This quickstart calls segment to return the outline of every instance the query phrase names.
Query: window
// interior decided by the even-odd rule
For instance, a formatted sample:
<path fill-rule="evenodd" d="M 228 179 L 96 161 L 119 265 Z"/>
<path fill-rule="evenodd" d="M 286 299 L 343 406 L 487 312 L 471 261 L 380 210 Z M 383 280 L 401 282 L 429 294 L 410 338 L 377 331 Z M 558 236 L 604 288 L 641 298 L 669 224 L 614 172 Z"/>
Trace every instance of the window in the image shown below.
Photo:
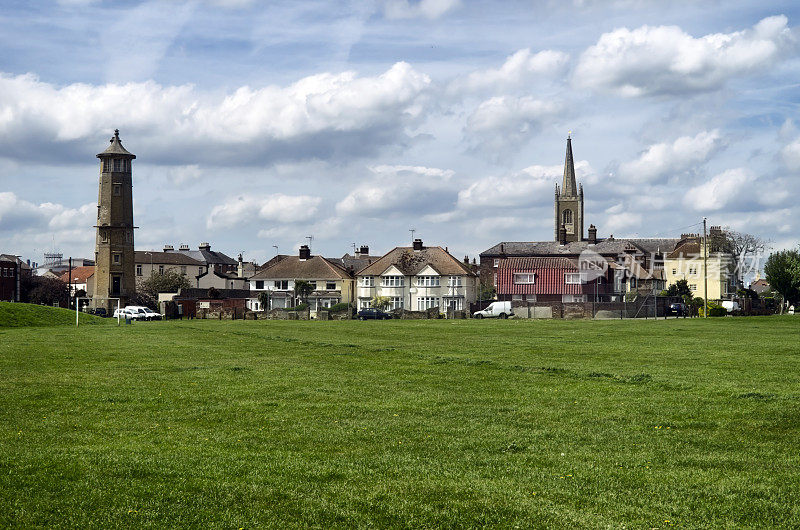
<path fill-rule="evenodd" d="M 677 270 L 678 269 L 674 268 L 672 270 L 672 275 L 677 275 Z"/>
<path fill-rule="evenodd" d="M 404 276 L 383 276 L 382 279 L 382 286 L 387 287 L 402 287 L 404 284 Z"/>
<path fill-rule="evenodd" d="M 535 274 L 531 273 L 513 273 L 513 284 L 535 284 Z"/>
<path fill-rule="evenodd" d="M 495 267 L 499 267 L 500 260 L 498 259 L 494 259 L 494 261 L 493 266 Z"/>
<path fill-rule="evenodd" d="M 120 196 L 121 194 L 121 185 L 119 184 L 114 184 L 112 187 L 112 191 L 114 196 Z"/>
<path fill-rule="evenodd" d="M 276 290 L 288 290 L 288 280 L 277 280 L 273 282 Z"/>
<path fill-rule="evenodd" d="M 576 295 L 564 294 L 566 295 L 562 295 L 562 302 L 565 303 L 578 303 L 585 302 L 585 296 L 583 295 Z"/>
<path fill-rule="evenodd" d="M 697 291 L 697 284 L 689 284 L 689 289 L 694 292 L 695 291 Z"/>
<path fill-rule="evenodd" d="M 103 230 L 101 230 L 100 233 L 100 239 L 101 243 L 108 243 L 108 233 Z"/>
<path fill-rule="evenodd" d="M 402 297 L 392 297 L 391 300 L 391 309 L 396 309 L 403 308 L 404 306 L 404 301 Z"/>
<path fill-rule="evenodd" d="M 121 263 L 122 259 L 122 257 L 120 254 L 116 254 L 116 252 L 113 256 L 113 261 L 116 265 L 117 264 Z"/>
<path fill-rule="evenodd" d="M 159 274 L 162 275 L 164 274 L 164 265 L 159 265 L 158 270 L 159 268 Z"/>
<path fill-rule="evenodd" d="M 307 283 L 309 284 L 312 289 L 316 290 L 317 288 L 317 282 L 315 281 L 308 281 Z"/>
<path fill-rule="evenodd" d="M 462 278 L 459 276 L 451 276 L 449 277 L 448 286 L 451 287 L 461 287 L 462 285 Z"/>
<path fill-rule="evenodd" d="M 121 159 L 114 159 L 113 162 L 113 171 L 118 172 L 123 171 L 123 160 Z"/>
<path fill-rule="evenodd" d="M 264 289 L 264 281 L 262 280 L 259 280 L 255 281 L 255 289 L 260 289 L 258 290 Z"/>
<path fill-rule="evenodd" d="M 565 284 L 580 284 L 586 281 L 586 273 L 565 273 Z"/>
<path fill-rule="evenodd" d="M 420 311 L 426 310 L 435 307 L 439 307 L 439 299 L 436 297 L 420 297 L 416 300 L 418 301 L 417 308 Z"/>
<path fill-rule="evenodd" d="M 463 310 L 463 298 L 446 298 L 442 301 L 447 309 L 456 310 Z"/>
<path fill-rule="evenodd" d="M 689 275 L 696 275 L 697 273 L 697 268 L 696 266 L 694 267 L 689 267 L 688 271 Z"/>
<path fill-rule="evenodd" d="M 142 270 L 142 266 L 141 264 L 137 264 L 136 267 L 136 276 L 141 276 L 143 275 Z"/>
<path fill-rule="evenodd" d="M 111 169 L 110 160 L 108 159 L 103 159 L 102 164 L 102 171 L 105 172 L 109 172 Z"/>
<path fill-rule="evenodd" d="M 365 276 L 361 278 L 361 285 L 364 287 L 373 287 L 374 285 L 374 277 L 372 276 Z"/>
<path fill-rule="evenodd" d="M 562 220 L 563 224 L 567 225 L 571 225 L 573 221 L 572 220 L 572 211 L 568 209 L 563 211 L 562 216 Z"/>
<path fill-rule="evenodd" d="M 523 294 L 515 294 L 513 295 L 512 296 L 512 300 L 515 301 L 524 301 L 525 297 Z"/>
<path fill-rule="evenodd" d="M 198 270 L 198 275 L 202 275 L 203 273 L 203 267 L 199 267 Z"/>
<path fill-rule="evenodd" d="M 417 276 L 417 286 L 426 287 L 440 287 L 440 276 Z"/>
<path fill-rule="evenodd" d="M 326 290 L 336 290 L 336 282 L 334 281 L 327 281 L 326 284 Z"/>

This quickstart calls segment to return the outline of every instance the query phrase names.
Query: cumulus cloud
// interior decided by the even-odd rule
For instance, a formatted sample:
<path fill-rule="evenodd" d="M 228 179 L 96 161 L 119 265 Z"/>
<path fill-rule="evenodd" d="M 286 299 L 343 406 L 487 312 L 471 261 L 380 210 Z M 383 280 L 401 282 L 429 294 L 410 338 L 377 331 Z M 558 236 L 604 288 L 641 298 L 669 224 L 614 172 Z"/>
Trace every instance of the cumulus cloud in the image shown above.
<path fill-rule="evenodd" d="M 727 207 L 735 207 L 742 202 L 755 196 L 753 186 L 756 176 L 749 170 L 745 168 L 737 168 L 727 170 L 713 177 L 706 182 L 688 190 L 683 198 L 686 206 L 697 211 L 717 211 Z"/>
<path fill-rule="evenodd" d="M 449 208 L 455 201 L 455 193 L 451 188 L 450 182 L 454 171 L 442 169 L 417 166 L 397 166 L 381 165 L 370 168 L 372 174 L 369 179 L 359 185 L 336 205 L 336 212 L 345 215 L 381 216 L 405 211 L 410 212 L 425 213 L 435 209 Z"/>
<path fill-rule="evenodd" d="M 564 70 L 569 58 L 568 54 L 552 50 L 544 50 L 533 54 L 530 49 L 522 49 L 508 57 L 500 68 L 475 71 L 464 77 L 454 80 L 447 89 L 452 92 L 472 92 L 488 90 L 497 91 L 507 91 L 519 87 L 543 77 L 548 78 L 558 74 Z"/>
<path fill-rule="evenodd" d="M 736 32 L 711 34 L 696 38 L 675 26 L 643 26 L 633 30 L 622 28 L 603 34 L 595 45 L 588 48 L 581 56 L 574 72 L 574 80 L 578 85 L 606 90 L 628 97 L 653 95 L 690 93 L 718 89 L 729 79 L 764 69 L 779 60 L 794 44 L 792 33 L 787 24 L 787 17 L 780 15 L 763 19 L 750 29 Z"/>
<path fill-rule="evenodd" d="M 431 20 L 436 19 L 461 6 L 461 0 L 420 0 L 415 2 L 407 0 L 387 0 L 384 6 L 384 13 L 387 19 L 400 19 L 423 18 Z"/>
<path fill-rule="evenodd" d="M 291 158 L 329 158 L 340 152 L 355 155 L 369 153 L 381 146 L 401 143 L 405 136 L 404 127 L 418 118 L 424 109 L 424 93 L 431 82 L 428 77 L 415 71 L 406 63 L 397 63 L 384 73 L 373 77 L 358 77 L 354 72 L 324 73 L 304 78 L 288 86 L 242 87 L 227 95 L 219 96 L 199 91 L 190 85 L 162 86 L 154 82 L 100 85 L 96 86 L 78 83 L 62 87 L 39 81 L 34 75 L 11 76 L 0 73 L 0 155 L 31 159 L 52 156 L 61 161 L 66 157 L 87 156 L 86 147 L 119 126 L 124 138 L 137 138 L 130 150 L 148 152 L 148 159 L 174 164 L 206 161 L 212 164 L 265 162 Z M 49 141 L 56 147 L 42 150 L 41 145 Z"/>
<path fill-rule="evenodd" d="M 84 247 L 93 239 L 95 233 L 93 228 L 97 214 L 96 203 L 89 203 L 76 208 L 72 208 L 59 204 L 48 202 L 36 204 L 21 198 L 12 192 L 0 192 L 0 234 L 7 251 L 17 252 L 21 248 L 28 248 L 32 246 L 49 247 L 52 239 L 62 243 L 79 243 Z"/>
<path fill-rule="evenodd" d="M 493 207 L 498 208 L 516 208 L 550 203 L 553 199 L 554 184 L 560 182 L 563 176 L 563 166 L 559 165 L 548 166 L 534 165 L 510 175 L 489 177 L 478 181 L 458 193 L 458 208 L 465 209 Z M 578 179 L 593 172 L 587 161 L 579 161 L 575 164 L 576 174 Z"/>
<path fill-rule="evenodd" d="M 800 137 L 799 137 L 787 145 L 782 149 L 781 154 L 784 162 L 789 169 L 793 171 L 800 171 Z"/>
<path fill-rule="evenodd" d="M 322 199 L 318 197 L 303 195 L 294 196 L 281 194 L 273 194 L 265 196 L 256 196 L 244 195 L 233 198 L 213 208 L 207 222 L 207 228 L 231 228 L 256 221 L 268 221 L 280 223 L 289 223 L 307 221 L 315 216 Z"/>
<path fill-rule="evenodd" d="M 540 100 L 530 96 L 516 97 L 502 96 L 491 98 L 482 102 L 467 119 L 465 130 L 466 139 L 473 149 L 497 155 L 517 148 L 528 140 L 541 129 L 543 123 L 556 117 L 562 109 L 560 102 Z"/>
<path fill-rule="evenodd" d="M 622 163 L 619 168 L 619 175 L 625 179 L 637 182 L 654 182 L 694 168 L 704 163 L 720 149 L 723 143 L 718 129 L 710 131 L 702 131 L 693 137 L 689 136 L 680 137 L 671 143 L 665 142 L 650 145 L 637 159 Z"/>

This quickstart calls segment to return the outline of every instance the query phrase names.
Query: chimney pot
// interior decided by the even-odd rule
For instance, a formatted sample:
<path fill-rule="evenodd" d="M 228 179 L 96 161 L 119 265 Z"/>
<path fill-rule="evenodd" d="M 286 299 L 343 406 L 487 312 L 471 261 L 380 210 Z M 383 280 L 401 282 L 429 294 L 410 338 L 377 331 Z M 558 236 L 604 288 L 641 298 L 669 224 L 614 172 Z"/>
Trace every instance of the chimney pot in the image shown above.
<path fill-rule="evenodd" d="M 413 250 L 418 251 L 423 249 L 423 243 L 421 239 L 418 238 L 413 240 Z"/>
<path fill-rule="evenodd" d="M 563 223 L 559 229 L 559 244 L 562 245 L 566 245 L 567 241 L 567 237 L 565 225 L 564 227 Z"/>
<path fill-rule="evenodd" d="M 174 247 L 171 245 L 164 245 L 163 250 L 165 252 L 169 252 L 174 250 Z"/>
<path fill-rule="evenodd" d="M 299 250 L 299 257 L 301 260 L 305 260 L 310 259 L 311 255 L 310 254 L 310 250 L 308 246 L 309 245 L 302 245 Z"/>

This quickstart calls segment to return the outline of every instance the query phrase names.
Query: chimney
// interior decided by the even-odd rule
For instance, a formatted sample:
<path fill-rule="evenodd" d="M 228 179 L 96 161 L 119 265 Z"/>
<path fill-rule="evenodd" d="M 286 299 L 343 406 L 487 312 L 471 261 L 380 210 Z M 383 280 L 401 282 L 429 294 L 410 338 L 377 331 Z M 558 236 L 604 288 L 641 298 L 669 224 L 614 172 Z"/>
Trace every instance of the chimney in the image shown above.
<path fill-rule="evenodd" d="M 299 259 L 302 260 L 307 260 L 311 258 L 310 250 L 308 246 L 309 245 L 302 245 L 299 250 Z"/>
<path fill-rule="evenodd" d="M 206 251 L 210 251 L 211 246 L 210 245 L 208 242 L 204 242 L 200 244 L 198 248 L 202 251 L 204 250 Z"/>
<path fill-rule="evenodd" d="M 567 243 L 567 238 L 566 229 L 564 224 L 562 224 L 559 229 L 559 244 L 562 245 L 566 245 Z"/>
<path fill-rule="evenodd" d="M 238 261 L 237 274 L 239 278 L 243 278 L 244 276 L 244 268 L 243 257 L 241 253 L 238 256 Z"/>
<path fill-rule="evenodd" d="M 187 244 L 183 244 L 179 246 L 179 251 L 189 251 L 190 249 L 189 245 Z"/>
<path fill-rule="evenodd" d="M 465 254 L 464 260 L 464 264 L 469 264 L 469 257 L 466 255 Z"/>
<path fill-rule="evenodd" d="M 356 257 L 364 257 L 369 255 L 369 246 L 365 245 L 362 245 L 356 254 Z"/>
<path fill-rule="evenodd" d="M 596 227 L 592 224 L 591 224 L 588 230 L 588 243 L 594 245 L 597 243 L 597 231 Z"/>
<path fill-rule="evenodd" d="M 165 244 L 163 248 L 164 253 L 165 252 L 169 252 L 174 251 L 174 247 L 171 245 L 167 245 Z"/>
<path fill-rule="evenodd" d="M 413 250 L 416 251 L 421 251 L 424 247 L 423 248 L 423 243 L 421 239 L 418 238 L 413 240 Z"/>

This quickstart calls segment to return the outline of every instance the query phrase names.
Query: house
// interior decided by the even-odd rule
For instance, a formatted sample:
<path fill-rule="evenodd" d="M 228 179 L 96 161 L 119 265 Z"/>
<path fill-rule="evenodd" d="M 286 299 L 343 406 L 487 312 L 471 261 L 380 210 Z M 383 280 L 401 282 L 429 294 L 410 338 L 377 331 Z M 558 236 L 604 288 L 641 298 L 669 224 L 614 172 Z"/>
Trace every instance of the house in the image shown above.
<path fill-rule="evenodd" d="M 496 290 L 498 300 L 508 300 L 516 296 L 518 300 L 545 300 L 578 301 L 589 294 L 587 288 L 598 301 L 617 301 L 629 291 L 644 295 L 660 291 L 665 287 L 664 262 L 665 256 L 674 249 L 679 240 L 672 238 L 598 238 L 596 226 L 589 225 L 588 237 L 584 237 L 584 188 L 576 182 L 571 141 L 568 137 L 562 185 L 555 188 L 554 207 L 554 241 L 500 242 L 480 254 L 480 276 L 482 285 Z M 514 275 L 533 274 L 543 278 L 555 275 L 573 275 L 575 266 L 583 276 L 569 276 L 570 280 L 583 278 L 590 283 L 579 289 L 572 284 L 551 280 L 541 283 L 536 287 L 513 284 Z M 594 270 L 599 267 L 603 274 L 588 273 L 587 268 Z M 539 271 L 531 274 L 532 267 Z M 501 270 L 504 275 L 501 282 Z"/>
<path fill-rule="evenodd" d="M 185 244 L 181 245 L 176 252 L 170 244 L 164 246 L 165 251 L 179 253 L 190 257 L 205 264 L 207 270 L 212 269 L 222 273 L 233 273 L 237 272 L 238 262 L 234 259 L 221 252 L 211 250 L 211 245 L 207 242 L 203 242 L 198 246 L 198 250 L 190 250 L 189 246 Z"/>
<path fill-rule="evenodd" d="M 30 277 L 32 270 L 30 264 L 21 260 L 18 256 L 7 254 L 0 254 L 0 301 L 19 302 L 21 297 L 21 280 L 26 277 Z"/>
<path fill-rule="evenodd" d="M 159 303 L 161 307 L 161 312 L 166 314 L 171 318 L 183 317 L 188 318 L 196 317 L 199 311 L 206 310 L 231 310 L 244 313 L 250 294 L 249 289 L 218 289 L 190 288 L 181 290 L 176 294 L 165 293 L 159 296 Z"/>
<path fill-rule="evenodd" d="M 288 256 L 275 262 L 259 271 L 249 279 L 250 291 L 249 309 L 257 311 L 279 308 L 293 307 L 299 303 L 294 291 L 296 282 L 301 280 L 310 283 L 313 289 L 307 300 L 312 314 L 320 309 L 332 306 L 341 302 L 350 303 L 353 299 L 353 278 L 344 267 L 332 260 L 316 255 L 311 255 L 308 245 L 302 245 L 297 256 Z M 265 292 L 271 297 L 269 307 L 262 307 L 259 295 Z"/>
<path fill-rule="evenodd" d="M 70 297 L 76 296 L 81 291 L 83 291 L 83 296 L 91 298 L 94 294 L 95 280 L 94 276 L 95 270 L 95 266 L 83 266 L 79 267 L 75 267 L 61 274 L 59 279 L 70 286 Z"/>
<path fill-rule="evenodd" d="M 236 273 L 229 273 L 221 272 L 213 268 L 197 276 L 194 281 L 194 287 L 202 289 L 208 289 L 212 287 L 218 289 L 248 289 L 248 279 Z"/>
<path fill-rule="evenodd" d="M 499 300 L 505 300 L 535 302 L 583 302 L 604 299 L 613 292 L 613 268 L 606 268 L 595 273 L 581 269 L 577 260 L 565 257 L 517 257 L 503 259 L 497 271 L 498 277 L 497 291 Z"/>
<path fill-rule="evenodd" d="M 705 298 L 704 280 L 707 280 L 708 299 L 713 300 L 730 299 L 736 292 L 736 279 L 733 270 L 735 266 L 735 262 L 731 254 L 722 250 L 715 242 L 722 240 L 722 229 L 718 226 L 712 226 L 709 231 L 708 244 L 704 246 L 702 237 L 698 234 L 682 234 L 681 238 L 674 250 L 667 255 L 665 262 L 665 270 L 667 285 L 672 284 L 682 279 L 686 279 L 693 296 Z"/>
<path fill-rule="evenodd" d="M 206 262 L 197 259 L 187 254 L 174 251 L 171 246 L 165 246 L 163 252 L 155 251 L 135 251 L 135 274 L 138 282 L 148 278 L 154 274 L 163 274 L 170 270 L 184 275 L 192 279 L 206 272 L 207 268 Z"/>
<path fill-rule="evenodd" d="M 750 289 L 756 292 L 759 296 L 771 290 L 771 286 L 766 280 L 762 278 L 757 274 L 755 281 L 751 282 Z"/>
<path fill-rule="evenodd" d="M 372 306 L 372 300 L 377 297 L 388 297 L 391 301 L 391 309 L 402 308 L 421 311 L 438 306 L 443 313 L 446 309 L 461 310 L 469 309 L 469 304 L 476 300 L 478 289 L 478 276 L 469 265 L 461 262 L 442 247 L 425 247 L 421 239 L 415 239 L 411 247 L 396 247 L 356 273 L 356 295 L 359 309 Z"/>

